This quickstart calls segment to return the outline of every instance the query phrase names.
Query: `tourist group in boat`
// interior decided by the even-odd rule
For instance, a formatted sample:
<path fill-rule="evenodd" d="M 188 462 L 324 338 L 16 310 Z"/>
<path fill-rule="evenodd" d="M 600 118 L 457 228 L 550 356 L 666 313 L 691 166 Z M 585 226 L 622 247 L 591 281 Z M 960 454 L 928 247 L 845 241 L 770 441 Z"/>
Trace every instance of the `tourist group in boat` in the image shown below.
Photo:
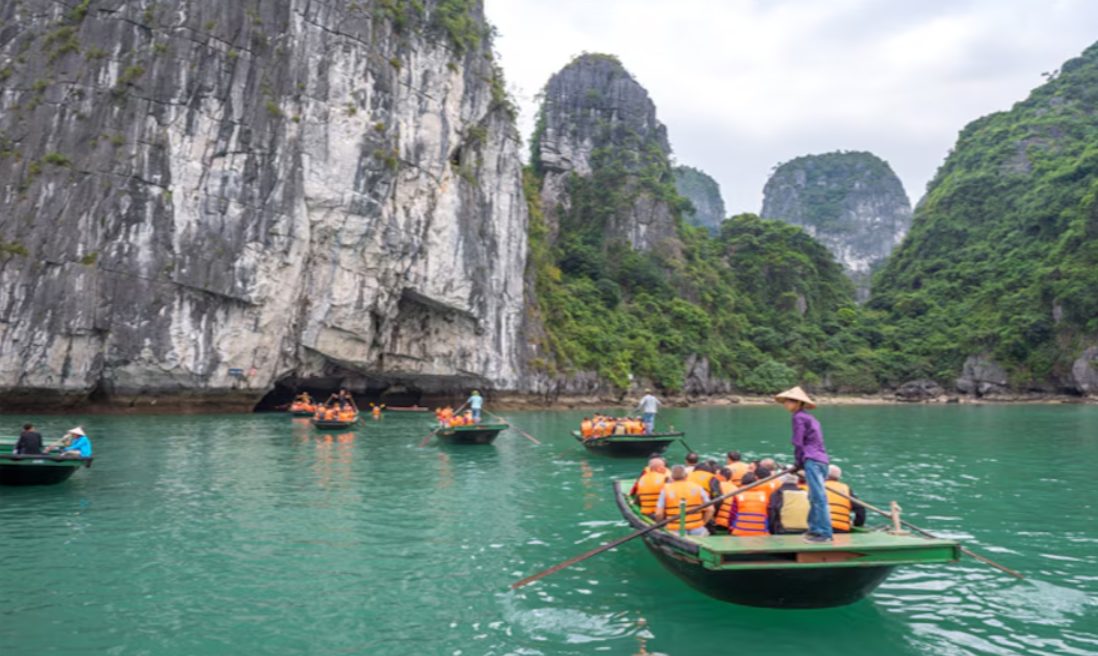
<path fill-rule="evenodd" d="M 26 423 L 12 450 L 12 455 L 33 455 L 54 454 L 65 457 L 82 458 L 91 458 L 93 454 L 91 440 L 85 433 L 82 427 L 76 427 L 69 430 L 58 441 L 43 447 L 43 439 L 32 423 Z"/>
<path fill-rule="evenodd" d="M 482 416 L 484 399 L 477 390 L 473 390 L 469 398 L 455 411 L 450 405 L 434 410 L 440 427 L 449 428 L 479 424 L 482 420 Z"/>
<path fill-rule="evenodd" d="M 712 460 L 700 462 L 696 453 L 687 454 L 686 463 L 668 468 L 664 458 L 652 457 L 630 492 L 642 513 L 660 521 L 668 518 L 667 530 L 698 536 L 724 534 L 739 536 L 755 536 L 777 534 L 802 534 L 808 542 L 830 542 L 834 532 L 850 532 L 852 526 L 862 526 L 865 521 L 865 509 L 850 500 L 855 497 L 849 485 L 841 481 L 842 470 L 829 462 L 819 421 L 808 412 L 816 405 L 799 386 L 774 397 L 792 413 L 794 465 L 797 474 L 789 473 L 705 507 L 713 499 L 725 496 L 744 486 L 770 477 L 781 470 L 771 457 L 747 463 L 737 451 L 728 452 L 723 466 Z"/>

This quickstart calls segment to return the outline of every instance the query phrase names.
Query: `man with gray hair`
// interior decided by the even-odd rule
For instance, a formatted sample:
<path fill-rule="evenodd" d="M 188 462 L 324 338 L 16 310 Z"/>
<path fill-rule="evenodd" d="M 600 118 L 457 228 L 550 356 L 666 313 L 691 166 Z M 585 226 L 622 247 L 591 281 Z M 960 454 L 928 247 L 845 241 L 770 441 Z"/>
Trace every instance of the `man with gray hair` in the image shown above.
<path fill-rule="evenodd" d="M 837 533 L 849 533 L 851 529 L 851 517 L 853 513 L 853 526 L 860 527 L 865 524 L 866 516 L 865 508 L 859 504 L 854 503 L 846 497 L 857 498 L 848 484 L 840 482 L 842 474 L 841 468 L 831 463 L 828 469 L 828 474 L 825 486 L 827 493 L 831 522 L 833 531 Z"/>
<path fill-rule="evenodd" d="M 705 526 L 713 519 L 714 509 L 710 506 L 703 509 L 697 507 L 710 502 L 710 497 L 702 487 L 688 480 L 685 467 L 676 464 L 671 471 L 671 481 L 663 487 L 658 500 L 655 515 L 657 522 L 667 518 L 672 518 L 665 528 L 674 533 L 680 532 L 680 519 L 686 533 L 693 536 L 708 536 L 709 533 Z M 685 501 L 686 512 L 685 517 L 681 517 L 680 501 Z"/>

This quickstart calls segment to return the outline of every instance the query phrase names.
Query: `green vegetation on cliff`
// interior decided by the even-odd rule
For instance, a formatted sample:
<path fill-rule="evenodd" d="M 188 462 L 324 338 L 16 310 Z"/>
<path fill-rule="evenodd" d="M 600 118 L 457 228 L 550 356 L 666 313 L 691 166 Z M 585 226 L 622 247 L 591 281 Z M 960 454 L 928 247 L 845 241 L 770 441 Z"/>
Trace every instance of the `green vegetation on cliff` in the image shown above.
<path fill-rule="evenodd" d="M 841 387 L 863 389 L 856 361 L 865 340 L 843 332 L 858 320 L 851 285 L 825 248 L 798 228 L 746 214 L 726 220 L 716 238 L 703 229 L 678 223 L 679 248 L 656 252 L 635 252 L 622 243 L 599 243 L 598 218 L 622 201 L 622 189 L 608 187 L 598 168 L 591 178 L 573 177 L 574 199 L 580 199 L 562 223 L 557 243 L 550 244 L 549 230 L 537 201 L 540 181 L 532 169 L 527 171 L 527 197 L 531 203 L 531 264 L 536 274 L 536 289 L 554 361 L 568 370 L 592 370 L 622 389 L 628 386 L 631 376 L 649 379 L 668 392 L 682 389 L 685 360 L 692 354 L 709 358 L 711 376 L 730 379 L 741 390 L 766 393 L 797 381 L 820 382 L 824 378 Z M 587 191 L 603 188 L 602 201 L 592 206 Z M 675 191 L 667 179 L 660 193 L 672 198 Z"/>
<path fill-rule="evenodd" d="M 880 311 L 888 328 L 879 346 L 896 354 L 903 377 L 927 376 L 946 381 L 956 377 L 966 356 L 986 352 L 1008 369 L 1015 387 L 1042 387 L 1067 380 L 1072 360 L 1098 334 L 1098 51 L 1098 44 L 1064 65 L 1060 73 L 1010 110 L 983 117 L 964 128 L 954 149 L 936 175 L 919 207 L 909 236 L 875 279 L 870 307 Z"/>

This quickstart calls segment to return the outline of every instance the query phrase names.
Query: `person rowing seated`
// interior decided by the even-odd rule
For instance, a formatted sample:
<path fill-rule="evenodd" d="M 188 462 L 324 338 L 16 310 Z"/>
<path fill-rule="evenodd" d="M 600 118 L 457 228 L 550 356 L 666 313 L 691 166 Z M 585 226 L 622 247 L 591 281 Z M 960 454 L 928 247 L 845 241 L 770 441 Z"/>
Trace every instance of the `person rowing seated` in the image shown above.
<path fill-rule="evenodd" d="M 709 495 L 698 485 L 687 480 L 687 473 L 683 465 L 675 465 L 671 472 L 671 481 L 664 486 L 658 499 L 654 519 L 661 521 L 666 518 L 672 518 L 665 528 L 674 534 L 680 530 L 680 502 L 685 500 L 687 511 L 682 525 L 688 535 L 702 537 L 710 535 L 705 526 L 712 520 L 714 512 L 712 507 L 697 509 L 710 501 Z"/>
<path fill-rule="evenodd" d="M 770 495 L 768 502 L 768 515 L 769 529 L 772 534 L 801 534 L 808 530 L 808 516 L 810 507 L 807 490 L 798 485 L 798 478 L 791 474 L 787 474 L 777 479 L 782 482 L 780 487 Z"/>
<path fill-rule="evenodd" d="M 732 497 L 732 503 L 729 513 L 730 534 L 736 536 L 764 536 L 769 534 L 768 521 L 768 496 L 767 492 L 755 488 L 740 493 Z M 741 482 L 741 487 L 756 482 L 756 473 L 746 473 Z"/>
<path fill-rule="evenodd" d="M 670 480 L 665 461 L 659 457 L 652 457 L 645 469 L 635 482 L 630 492 L 631 497 L 638 503 L 642 514 L 650 517 L 654 516 L 660 495 L 666 483 Z"/>
<path fill-rule="evenodd" d="M 82 428 L 78 426 L 66 432 L 61 441 L 59 449 L 61 456 L 68 457 L 91 458 L 93 454 L 91 441 L 87 436 Z M 50 453 L 55 447 L 51 446 L 45 449 L 45 453 Z"/>

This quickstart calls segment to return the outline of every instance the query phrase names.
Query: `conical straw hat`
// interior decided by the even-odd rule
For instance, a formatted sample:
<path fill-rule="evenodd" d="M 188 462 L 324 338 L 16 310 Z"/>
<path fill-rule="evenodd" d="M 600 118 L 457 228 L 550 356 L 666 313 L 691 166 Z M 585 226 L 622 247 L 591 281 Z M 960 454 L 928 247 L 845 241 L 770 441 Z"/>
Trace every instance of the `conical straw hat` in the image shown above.
<path fill-rule="evenodd" d="M 779 394 L 774 397 L 776 401 L 781 402 L 785 400 L 791 400 L 803 402 L 808 409 L 812 409 L 816 407 L 815 403 L 800 386 L 796 386 Z"/>

